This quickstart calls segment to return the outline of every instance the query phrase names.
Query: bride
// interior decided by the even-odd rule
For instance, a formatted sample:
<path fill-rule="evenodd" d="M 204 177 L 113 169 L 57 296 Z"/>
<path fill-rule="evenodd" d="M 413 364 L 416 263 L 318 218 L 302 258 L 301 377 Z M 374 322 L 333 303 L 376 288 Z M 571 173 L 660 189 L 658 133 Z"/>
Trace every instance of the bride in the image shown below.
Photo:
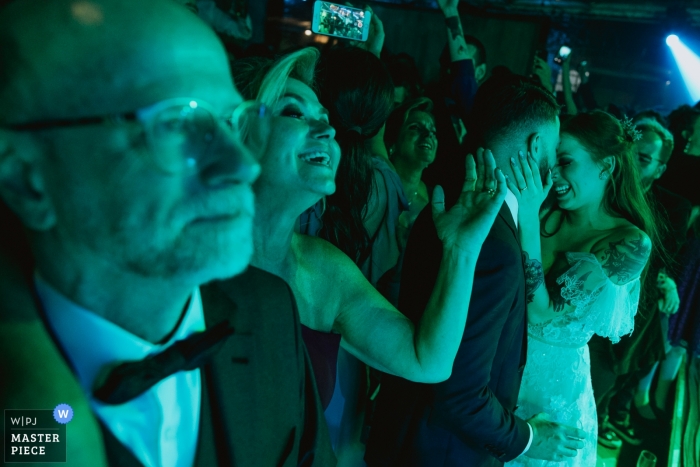
<path fill-rule="evenodd" d="M 588 341 L 594 333 L 616 342 L 624 335 L 631 333 L 639 299 L 640 283 L 652 246 L 655 231 L 652 214 L 645 200 L 634 162 L 634 142 L 638 135 L 631 123 L 621 122 L 605 112 L 596 111 L 576 116 L 562 125 L 557 164 L 543 185 L 534 160 L 521 154 L 519 162 L 513 161 L 515 180 L 508 180 L 509 187 L 518 199 L 520 231 L 526 272 L 528 311 L 528 356 L 518 400 L 517 415 L 525 419 L 544 411 L 556 422 L 577 427 L 587 433 L 582 450 L 574 457 L 564 459 L 567 466 L 596 466 L 597 417 L 591 382 Z M 554 207 L 539 215 L 539 209 L 551 187 L 557 200 Z M 507 465 L 549 465 L 545 462 L 521 456 Z"/>

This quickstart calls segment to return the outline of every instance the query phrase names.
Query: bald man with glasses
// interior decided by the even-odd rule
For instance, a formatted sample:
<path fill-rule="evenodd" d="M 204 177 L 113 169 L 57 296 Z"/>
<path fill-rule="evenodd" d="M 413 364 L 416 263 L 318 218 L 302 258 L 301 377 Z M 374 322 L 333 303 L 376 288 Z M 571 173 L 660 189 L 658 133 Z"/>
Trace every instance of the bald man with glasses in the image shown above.
<path fill-rule="evenodd" d="M 0 196 L 3 203 L 3 237 L 21 222 L 26 235 L 0 251 L 0 369 L 5 377 L 0 398 L 4 408 L 45 409 L 70 401 L 95 416 L 76 410 L 69 443 L 69 465 L 194 466 L 335 465 L 303 343 L 293 296 L 284 281 L 248 266 L 252 254 L 253 184 L 260 170 L 253 153 L 265 139 L 266 115 L 260 104 L 244 102 L 231 81 L 226 54 L 214 33 L 186 9 L 169 1 L 105 0 L 17 0 L 0 10 Z M 244 123 L 249 133 L 244 146 L 241 131 Z M 103 450 L 87 444 L 98 440 Z"/>

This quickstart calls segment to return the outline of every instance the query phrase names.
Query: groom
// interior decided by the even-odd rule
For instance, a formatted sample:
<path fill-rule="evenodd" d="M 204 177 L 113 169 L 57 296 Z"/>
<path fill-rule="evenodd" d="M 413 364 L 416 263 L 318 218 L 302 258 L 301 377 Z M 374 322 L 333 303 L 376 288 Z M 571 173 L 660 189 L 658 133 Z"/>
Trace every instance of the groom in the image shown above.
<path fill-rule="evenodd" d="M 435 385 L 418 384 L 387 375 L 383 378 L 367 448 L 366 460 L 370 466 L 442 466 L 449 467 L 498 466 L 523 454 L 533 458 L 560 461 L 575 455 L 584 444 L 572 438 L 583 438 L 581 431 L 549 422 L 543 413 L 526 421 L 514 415 L 526 354 L 526 282 L 517 227 L 517 201 L 510 191 L 479 255 L 465 332 L 449 380 Z M 477 93 L 472 114 L 477 117 L 469 129 L 477 138 L 477 144 L 492 149 L 498 166 L 512 177 L 510 156 L 529 152 L 538 160 L 543 174 L 554 164 L 559 137 L 558 107 L 552 96 L 541 88 L 516 75 L 489 79 Z M 417 323 L 432 291 L 442 254 L 430 211 L 426 208 L 417 219 L 408 242 L 403 269 L 399 309 Z M 459 193 L 447 191 L 453 201 Z"/>

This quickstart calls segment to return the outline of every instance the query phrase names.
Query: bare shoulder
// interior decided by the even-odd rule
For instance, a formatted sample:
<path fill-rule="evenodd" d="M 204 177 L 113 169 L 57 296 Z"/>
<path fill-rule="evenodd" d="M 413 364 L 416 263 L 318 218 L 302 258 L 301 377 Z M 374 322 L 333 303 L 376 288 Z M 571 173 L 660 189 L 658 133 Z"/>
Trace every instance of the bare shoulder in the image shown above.
<path fill-rule="evenodd" d="M 298 262 L 316 268 L 320 273 L 352 267 L 358 269 L 351 259 L 334 245 L 327 241 L 321 238 L 300 234 L 295 234 L 292 245 L 292 247 Z"/>
<path fill-rule="evenodd" d="M 616 284 L 624 284 L 636 279 L 640 276 L 646 265 L 652 250 L 652 244 L 648 235 L 640 229 L 630 223 L 626 222 L 596 243 L 592 251 L 600 263 L 607 276 Z"/>
<path fill-rule="evenodd" d="M 298 303 L 302 324 L 320 331 L 330 332 L 339 316 L 357 296 L 367 294 L 367 288 L 373 289 L 354 262 L 335 246 L 323 239 L 295 233 L 292 244 L 296 265 L 296 270 L 289 281 Z"/>

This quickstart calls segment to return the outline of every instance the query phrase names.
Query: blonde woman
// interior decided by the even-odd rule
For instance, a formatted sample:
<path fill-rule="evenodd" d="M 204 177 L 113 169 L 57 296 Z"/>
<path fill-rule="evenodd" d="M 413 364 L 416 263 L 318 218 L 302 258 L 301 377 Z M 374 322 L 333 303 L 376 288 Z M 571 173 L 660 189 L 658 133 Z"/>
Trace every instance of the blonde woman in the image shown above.
<path fill-rule="evenodd" d="M 284 278 L 290 285 L 297 300 L 302 324 L 314 330 L 341 336 L 340 345 L 362 361 L 377 369 L 415 381 L 430 383 L 442 381 L 449 377 L 465 324 L 476 259 L 482 244 L 503 202 L 506 190 L 503 176 L 489 153 L 480 163 L 478 175 L 473 157 L 467 159 L 467 177 L 459 203 L 451 210 L 445 211 L 443 189 L 437 188 L 432 202 L 433 217 L 444 247 L 440 275 L 423 319 L 416 326 L 376 291 L 347 256 L 324 240 L 294 232 L 299 214 L 335 190 L 335 175 L 341 155 L 335 139 L 335 131 L 328 123 L 327 110 L 321 106 L 312 88 L 317 50 L 308 48 L 286 56 L 274 63 L 258 60 L 234 63 L 234 81 L 246 98 L 254 98 L 266 105 L 271 115 L 271 127 L 266 149 L 260 158 L 263 173 L 254 186 L 256 195 L 255 250 L 252 265 Z"/>

